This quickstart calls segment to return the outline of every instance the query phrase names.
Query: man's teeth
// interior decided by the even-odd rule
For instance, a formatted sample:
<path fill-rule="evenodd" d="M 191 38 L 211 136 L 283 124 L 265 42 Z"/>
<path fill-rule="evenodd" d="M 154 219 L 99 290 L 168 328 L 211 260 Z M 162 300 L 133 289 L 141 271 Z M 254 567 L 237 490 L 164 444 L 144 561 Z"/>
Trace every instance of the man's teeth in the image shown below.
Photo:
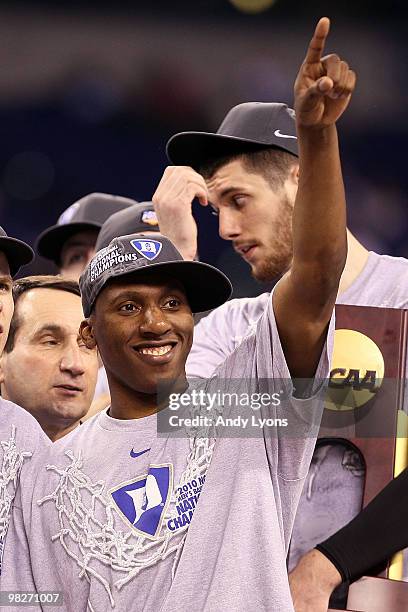
<path fill-rule="evenodd" d="M 168 353 L 172 348 L 172 345 L 164 345 L 166 346 L 154 347 L 145 347 L 138 350 L 143 354 L 152 355 L 164 355 Z"/>

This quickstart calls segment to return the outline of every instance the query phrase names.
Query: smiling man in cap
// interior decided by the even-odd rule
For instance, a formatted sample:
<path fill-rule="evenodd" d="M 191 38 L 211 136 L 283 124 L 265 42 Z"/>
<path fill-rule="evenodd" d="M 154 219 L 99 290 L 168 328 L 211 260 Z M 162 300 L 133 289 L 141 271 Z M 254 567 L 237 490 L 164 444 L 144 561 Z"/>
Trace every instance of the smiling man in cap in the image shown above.
<path fill-rule="evenodd" d="M 85 196 L 67 208 L 61 215 L 56 224 L 44 230 L 36 240 L 36 250 L 39 255 L 54 262 L 62 275 L 72 279 L 77 280 L 95 252 L 95 244 L 100 230 L 103 224 L 110 215 L 136 204 L 135 200 L 115 195 L 100 193 L 92 193 Z"/>
<path fill-rule="evenodd" d="M 125 208 L 113 214 L 104 222 L 98 236 L 95 247 L 96 252 L 109 245 L 112 239 L 127 234 L 145 233 L 146 235 L 158 233 L 159 229 L 156 213 L 151 202 L 141 202 Z M 103 409 L 107 407 L 110 401 L 108 384 L 104 368 L 100 368 L 96 392 L 97 398 L 92 404 L 91 408 L 86 416 L 87 419 L 93 416 Z"/>
<path fill-rule="evenodd" d="M 165 236 L 128 235 L 117 238 L 94 256 L 80 280 L 85 317 L 80 333 L 88 347 L 98 346 L 106 369 L 112 398 L 111 406 L 54 446 L 44 459 L 35 486 L 22 491 L 24 514 L 13 526 L 12 548 L 19 560 L 2 584 L 2 589 L 29 588 L 62 590 L 66 611 L 125 609 L 170 611 L 216 609 L 290 611 L 292 607 L 286 568 L 286 554 L 298 498 L 310 461 L 322 408 L 321 379 L 327 377 L 333 328 L 332 310 L 346 253 L 345 206 L 334 122 L 347 104 L 353 84 L 352 77 L 344 100 L 336 100 L 330 76 L 309 80 L 301 71 L 295 90 L 301 159 L 324 171 L 301 181 L 294 212 L 294 260 L 291 272 L 277 284 L 254 331 L 219 368 L 215 377 L 203 383 L 204 391 L 217 399 L 216 390 L 250 392 L 283 393 L 283 402 L 266 401 L 258 414 L 276 423 L 276 430 L 231 436 L 227 428 L 214 432 L 211 425 L 180 426 L 174 435 L 162 426 L 169 399 L 183 391 L 190 399 L 189 409 L 194 413 L 191 387 L 187 387 L 185 363 L 193 338 L 193 312 L 216 307 L 230 295 L 231 285 L 221 272 L 201 262 L 185 261 Z M 317 26 L 307 54 L 310 59 L 321 53 L 329 24 L 324 18 Z M 291 378 L 311 378 L 302 398 L 295 397 Z M 287 435 L 277 422 L 287 420 L 297 435 Z M 316 196 L 323 180 L 326 198 Z M 216 401 L 218 410 L 223 410 L 223 399 Z"/>

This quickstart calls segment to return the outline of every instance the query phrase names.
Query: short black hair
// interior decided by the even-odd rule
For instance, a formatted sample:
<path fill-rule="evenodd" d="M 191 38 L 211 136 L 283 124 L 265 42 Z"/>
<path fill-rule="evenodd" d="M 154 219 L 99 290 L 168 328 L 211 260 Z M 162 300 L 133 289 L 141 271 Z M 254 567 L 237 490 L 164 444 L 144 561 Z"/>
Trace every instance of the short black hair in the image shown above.
<path fill-rule="evenodd" d="M 11 322 L 8 336 L 4 351 L 9 354 L 13 349 L 15 344 L 15 336 L 21 324 L 21 318 L 19 318 L 17 310 L 17 304 L 22 295 L 31 290 L 40 288 L 64 291 L 71 293 L 80 297 L 80 292 L 78 283 L 74 280 L 70 280 L 58 275 L 34 275 L 15 280 L 13 285 L 14 312 Z"/>
<path fill-rule="evenodd" d="M 199 173 L 206 179 L 210 178 L 223 166 L 233 161 L 237 160 L 242 161 L 244 167 L 248 172 L 262 175 L 269 184 L 274 188 L 278 188 L 282 186 L 289 173 L 291 167 L 299 163 L 297 156 L 283 150 L 273 147 L 267 147 L 257 150 L 245 150 L 203 162 L 199 168 Z"/>

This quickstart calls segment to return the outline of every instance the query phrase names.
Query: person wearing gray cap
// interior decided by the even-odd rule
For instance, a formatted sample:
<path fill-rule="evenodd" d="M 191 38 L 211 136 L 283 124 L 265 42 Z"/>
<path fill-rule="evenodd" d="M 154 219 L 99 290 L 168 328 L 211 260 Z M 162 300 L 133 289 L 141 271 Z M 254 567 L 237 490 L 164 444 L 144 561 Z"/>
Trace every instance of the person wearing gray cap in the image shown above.
<path fill-rule="evenodd" d="M 265 538 L 275 543 L 287 540 L 293 516 L 293 499 L 300 495 L 301 475 L 308 464 L 322 409 L 321 381 L 328 374 L 328 345 L 333 333 L 333 320 L 326 343 L 331 307 L 326 301 L 320 320 L 322 327 L 306 342 L 303 364 L 290 356 L 290 332 L 281 343 L 279 336 L 283 311 L 297 313 L 289 283 L 278 285 L 254 336 L 234 353 L 200 392 L 215 397 L 222 391 L 228 397 L 239 382 L 241 392 L 266 390 L 260 379 L 268 381 L 269 397 L 278 396 L 283 383 L 285 396 L 278 408 L 266 401 L 261 415 L 277 423 L 287 419 L 304 434 L 293 439 L 283 433 L 271 436 L 259 429 L 253 437 L 245 434 L 231 439 L 228 428 L 216 435 L 211 423 L 191 427 L 181 416 L 172 430 L 174 401 L 191 402 L 199 390 L 185 380 L 185 362 L 192 343 L 193 313 L 217 307 L 229 297 L 232 287 L 223 273 L 204 263 L 184 260 L 170 241 L 160 234 L 118 236 L 96 254 L 79 280 L 85 317 L 80 333 L 88 349 L 98 347 L 107 372 L 112 400 L 111 406 L 59 442 L 37 462 L 36 483 L 21 483 L 22 514 L 14 513 L 5 553 L 6 569 L 1 588 L 10 591 L 20 588 L 42 592 L 46 583 L 62 595 L 66 612 L 89 609 L 180 610 L 181 598 L 195 598 L 197 609 L 205 609 L 214 597 L 221 609 L 247 610 L 258 588 L 258 581 L 267 584 L 266 576 L 273 567 L 273 586 L 256 595 L 266 609 L 286 610 L 290 602 L 283 546 L 265 546 Z M 303 374 L 317 375 L 310 396 L 295 400 L 288 369 L 303 367 Z M 260 481 L 264 492 L 248 517 L 240 542 L 224 537 L 230 523 L 235 523 L 258 491 Z M 258 573 L 258 580 L 246 585 L 246 594 L 239 603 L 236 594 L 241 581 L 231 562 L 238 546 L 245 571 Z M 209 575 L 216 575 L 209 594 L 199 587 L 205 575 L 203 563 Z M 273 521 L 260 530 L 251 527 L 257 513 Z M 229 499 L 217 502 L 220 477 Z M 329 289 L 334 304 L 335 288 Z M 256 480 L 247 476 L 256 471 Z"/>
<path fill-rule="evenodd" d="M 112 400 L 110 408 L 93 418 L 47 452 L 33 489 L 22 490 L 22 511 L 9 548 L 17 559 L 2 584 L 4 590 L 27 589 L 62 591 L 67 612 L 79 610 L 138 610 L 172 612 L 183 610 L 293 610 L 286 571 L 286 554 L 297 501 L 307 472 L 320 419 L 334 325 L 332 313 L 346 252 L 345 209 L 334 122 L 349 100 L 335 100 L 332 79 L 324 76 L 311 82 L 303 80 L 296 92 L 301 151 L 308 162 L 311 153 L 309 138 L 323 143 L 321 159 L 311 158 L 312 166 L 323 164 L 324 175 L 315 174 L 299 188 L 294 211 L 295 255 L 291 272 L 277 284 L 254 331 L 207 381 L 186 382 L 185 363 L 193 339 L 193 312 L 215 308 L 229 297 L 232 286 L 221 272 L 201 262 L 185 260 L 165 236 L 133 234 L 116 238 L 94 256 L 80 280 L 85 321 L 81 324 L 81 337 L 88 348 L 98 346 L 108 377 Z M 248 417 L 254 410 L 264 424 L 248 432 L 242 420 L 233 434 L 235 415 L 245 397 L 257 403 L 262 395 L 264 403 L 246 407 Z M 327 35 L 327 20 L 321 20 L 307 52 L 311 62 Z M 315 188 L 323 179 L 329 201 L 315 196 Z M 295 391 L 291 378 L 309 378 L 307 386 Z M 322 109 L 328 128 L 319 118 Z"/>
<path fill-rule="evenodd" d="M 18 487 L 21 478 L 30 473 L 30 465 L 32 457 L 43 447 L 50 443 L 35 419 L 21 407 L 0 397 L 0 468 L 1 472 L 0 485 L 0 576 L 3 568 L 3 551 L 7 534 L 12 506 L 14 502 Z M 29 245 L 16 238 L 7 236 L 6 232 L 0 226 L 0 357 L 3 352 L 7 339 L 14 308 L 12 289 L 12 277 L 18 273 L 21 267 L 32 261 L 34 254 Z"/>
<path fill-rule="evenodd" d="M 62 275 L 73 280 L 78 280 L 80 275 L 95 252 L 95 245 L 100 229 L 108 217 L 117 212 L 133 205 L 137 202 L 129 198 L 103 193 L 92 193 L 85 196 L 68 207 L 60 216 L 56 224 L 46 229 L 38 236 L 35 247 L 39 255 L 54 262 Z"/>
<path fill-rule="evenodd" d="M 167 153 L 171 163 L 177 165 L 168 167 L 153 199 L 162 231 L 172 239 L 186 257 L 192 258 L 197 244 L 197 228 L 191 212 L 192 199 L 196 196 L 201 204 L 211 203 L 219 219 L 219 234 L 225 239 L 231 241 L 237 253 L 250 265 L 253 276 L 261 281 L 272 281 L 290 270 L 293 254 L 292 217 L 299 178 L 298 143 L 294 111 L 282 103 L 249 102 L 234 107 L 229 111 L 216 133 L 185 132 L 174 135 L 167 144 Z M 294 567 L 300 556 L 319 542 L 323 534 L 329 535 L 345 524 L 360 507 L 364 468 L 358 455 L 338 445 L 321 448 L 314 458 L 313 487 L 309 481 L 301 500 L 290 553 L 290 569 Z M 408 308 L 408 259 L 369 252 L 348 230 L 348 254 L 339 289 L 338 304 L 395 308 Z M 234 300 L 209 315 L 196 326 L 194 343 L 187 365 L 187 372 L 193 376 L 209 376 L 219 364 L 255 326 L 268 300 L 268 294 L 264 293 L 258 297 Z M 324 473 L 336 474 L 340 487 L 334 487 L 322 497 L 317 491 L 329 488 Z M 345 69 L 345 64 L 328 55 L 325 65 Z M 312 519 L 318 514 L 320 518 L 324 509 L 325 523 Z M 303 588 L 304 573 L 299 579 L 299 593 Z"/>

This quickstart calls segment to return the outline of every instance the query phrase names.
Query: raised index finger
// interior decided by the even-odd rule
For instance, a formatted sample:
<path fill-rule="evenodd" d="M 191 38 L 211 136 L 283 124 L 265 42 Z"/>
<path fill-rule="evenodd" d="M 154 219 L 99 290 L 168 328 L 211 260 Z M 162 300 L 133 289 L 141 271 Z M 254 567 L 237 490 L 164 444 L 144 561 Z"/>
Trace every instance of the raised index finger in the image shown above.
<path fill-rule="evenodd" d="M 305 63 L 315 63 L 319 62 L 323 54 L 324 49 L 325 45 L 326 39 L 328 35 L 330 27 L 330 20 L 326 17 L 322 17 L 319 21 L 316 26 L 315 31 L 309 45 L 306 55 L 305 59 Z"/>

